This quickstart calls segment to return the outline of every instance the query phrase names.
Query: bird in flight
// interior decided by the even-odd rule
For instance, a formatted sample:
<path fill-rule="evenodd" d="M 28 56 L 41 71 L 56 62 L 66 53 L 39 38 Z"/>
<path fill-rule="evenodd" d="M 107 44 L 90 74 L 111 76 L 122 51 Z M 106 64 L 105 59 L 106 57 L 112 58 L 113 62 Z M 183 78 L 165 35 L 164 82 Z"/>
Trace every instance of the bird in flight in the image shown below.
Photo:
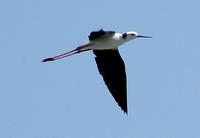
<path fill-rule="evenodd" d="M 128 114 L 127 103 L 127 84 L 125 66 L 124 62 L 119 53 L 118 48 L 118 47 L 127 42 L 136 38 L 151 38 L 150 36 L 146 36 L 138 35 L 138 33 L 133 31 L 124 33 L 118 33 L 114 31 L 104 31 L 103 29 L 99 29 L 101 30 L 91 32 L 89 36 L 89 42 L 80 46 L 79 46 L 73 50 L 63 54 L 56 56 L 44 59 L 42 62 L 46 62 L 53 61 L 66 57 L 79 53 L 90 50 L 93 50 L 94 56 L 95 54 L 95 59 L 99 73 L 101 74 L 106 85 L 115 100 L 121 108 L 126 114 Z"/>

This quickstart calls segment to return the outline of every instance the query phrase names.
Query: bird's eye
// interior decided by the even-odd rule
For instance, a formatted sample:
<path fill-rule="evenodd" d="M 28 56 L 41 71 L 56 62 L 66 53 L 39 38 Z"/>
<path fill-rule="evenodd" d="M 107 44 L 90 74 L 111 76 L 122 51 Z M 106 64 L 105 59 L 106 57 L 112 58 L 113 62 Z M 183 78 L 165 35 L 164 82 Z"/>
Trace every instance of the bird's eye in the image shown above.
<path fill-rule="evenodd" d="M 127 36 L 127 33 L 124 33 L 123 35 L 122 33 L 122 36 L 125 40 Z"/>
<path fill-rule="evenodd" d="M 133 36 L 136 34 L 131 34 Z"/>

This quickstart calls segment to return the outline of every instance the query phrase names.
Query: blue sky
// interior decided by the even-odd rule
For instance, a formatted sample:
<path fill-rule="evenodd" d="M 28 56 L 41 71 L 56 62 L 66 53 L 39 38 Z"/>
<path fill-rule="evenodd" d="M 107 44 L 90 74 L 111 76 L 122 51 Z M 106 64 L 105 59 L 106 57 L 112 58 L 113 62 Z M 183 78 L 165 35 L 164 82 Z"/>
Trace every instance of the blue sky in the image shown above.
<path fill-rule="evenodd" d="M 1 63 L 0 76 L 0 137 L 5 138 L 100 138 L 131 138 L 200 138 L 200 112 L 199 108 L 200 104 L 200 44 L 199 37 L 200 31 L 199 27 L 200 21 L 199 16 L 200 10 L 199 8 L 200 2 L 193 0 L 188 1 L 176 0 L 161 1 L 157 0 L 145 1 L 125 0 L 121 1 L 107 0 L 96 1 L 92 0 L 79 1 L 53 0 L 9 0 L 0 2 L 0 16 L 1 20 L 0 25 L 0 59 Z M 88 41 L 87 35 L 92 31 L 101 28 L 108 30 L 114 30 L 118 32 L 136 31 L 142 35 L 148 35 L 154 37 L 151 39 L 138 39 L 128 43 L 120 48 L 120 52 L 126 64 L 126 70 L 128 78 L 128 105 L 129 115 L 125 115 L 117 105 L 105 86 L 101 76 L 98 73 L 92 52 L 86 52 L 69 58 L 46 64 L 40 62 L 43 58 L 56 55 L 71 50 L 77 46 Z"/>

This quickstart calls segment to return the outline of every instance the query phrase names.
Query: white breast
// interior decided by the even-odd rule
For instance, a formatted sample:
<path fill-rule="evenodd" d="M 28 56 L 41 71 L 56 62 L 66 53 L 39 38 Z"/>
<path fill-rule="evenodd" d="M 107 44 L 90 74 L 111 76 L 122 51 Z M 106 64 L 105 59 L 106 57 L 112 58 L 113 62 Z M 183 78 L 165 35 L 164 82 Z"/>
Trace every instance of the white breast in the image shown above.
<path fill-rule="evenodd" d="M 125 41 L 123 40 L 122 35 L 121 33 L 114 33 L 116 34 L 106 37 L 102 38 L 92 41 L 93 45 L 93 49 L 98 50 L 110 49 L 114 49 L 118 48 L 118 46 L 122 45 Z"/>

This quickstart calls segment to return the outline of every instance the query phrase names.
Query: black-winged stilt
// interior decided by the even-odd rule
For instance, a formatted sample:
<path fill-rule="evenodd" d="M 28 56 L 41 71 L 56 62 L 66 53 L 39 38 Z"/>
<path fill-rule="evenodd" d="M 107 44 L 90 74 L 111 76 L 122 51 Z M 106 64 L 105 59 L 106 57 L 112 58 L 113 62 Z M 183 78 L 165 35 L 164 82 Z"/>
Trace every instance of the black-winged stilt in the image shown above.
<path fill-rule="evenodd" d="M 44 59 L 42 62 L 45 62 L 52 61 L 66 57 L 85 51 L 92 50 L 96 57 L 95 58 L 98 69 L 104 80 L 104 81 L 115 100 L 121 108 L 125 113 L 128 113 L 127 106 L 127 85 L 126 78 L 125 65 L 119 53 L 118 48 L 118 47 L 127 42 L 136 38 L 150 38 L 152 37 L 138 35 L 138 33 L 136 32 L 116 33 L 115 31 L 105 31 L 102 29 L 100 30 L 91 32 L 89 36 L 89 42 L 78 47 L 71 51 L 57 56 Z"/>

